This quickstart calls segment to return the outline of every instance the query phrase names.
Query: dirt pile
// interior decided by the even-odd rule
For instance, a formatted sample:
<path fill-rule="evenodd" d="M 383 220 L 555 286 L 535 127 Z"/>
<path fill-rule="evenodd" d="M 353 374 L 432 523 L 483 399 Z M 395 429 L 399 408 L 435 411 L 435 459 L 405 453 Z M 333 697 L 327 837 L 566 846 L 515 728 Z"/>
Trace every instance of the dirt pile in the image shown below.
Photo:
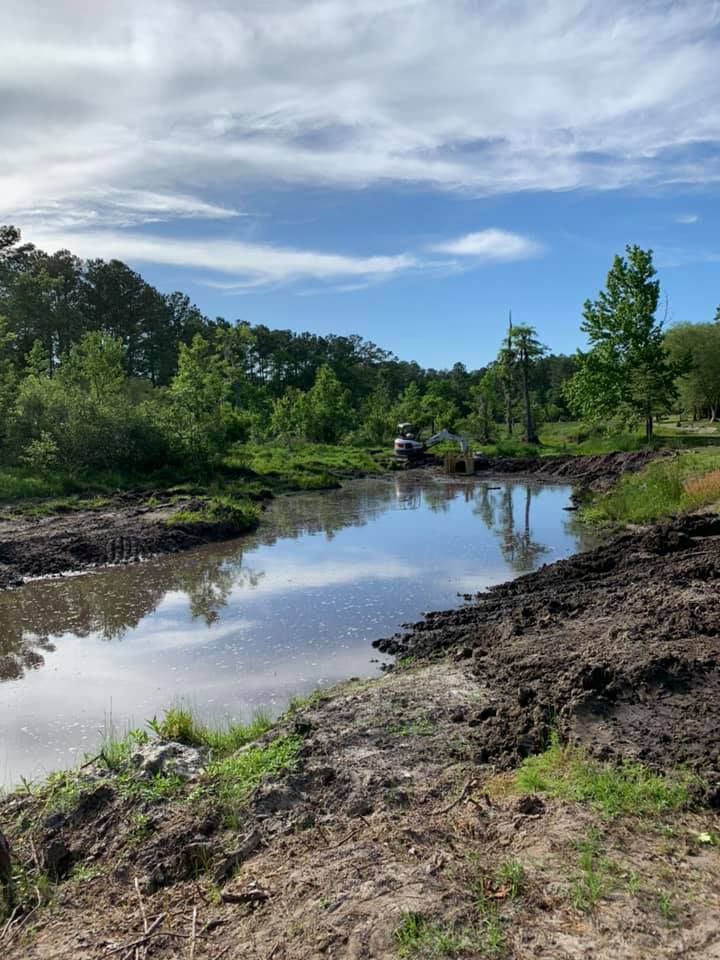
<path fill-rule="evenodd" d="M 203 544 L 228 540 L 247 532 L 247 522 L 239 526 L 228 521 L 208 522 L 167 523 L 178 510 L 188 511 L 202 507 L 202 503 L 190 500 L 174 503 L 171 498 L 155 503 L 149 496 L 137 497 L 128 495 L 117 498 L 101 509 L 79 510 L 36 519 L 17 514 L 0 519 L 0 589 L 21 585 L 28 578 L 50 576 L 102 566 L 136 562 L 157 555 L 184 551 Z"/>
<path fill-rule="evenodd" d="M 475 722 L 479 711 L 492 709 L 496 694 L 469 671 L 467 663 L 443 662 L 390 673 L 378 681 L 350 683 L 300 709 L 266 737 L 301 736 L 303 745 L 292 769 L 266 778 L 231 815 L 196 799 L 204 784 L 202 774 L 161 798 L 155 781 L 136 781 L 87 768 L 78 780 L 56 780 L 51 792 L 22 793 L 0 800 L 0 820 L 13 848 L 17 894 L 24 894 L 24 908 L 0 928 L 0 951 L 7 960 L 103 960 L 116 957 L 151 960 L 397 960 L 401 957 L 511 958 L 561 960 L 720 957 L 720 861 L 711 839 L 718 833 L 717 817 L 708 811 L 663 813 L 658 819 L 605 821 L 588 806 L 503 793 L 482 757 L 487 731 Z M 411 939 L 403 950 L 402 931 Z"/>
<path fill-rule="evenodd" d="M 476 717 L 486 758 L 507 766 L 542 747 L 551 726 L 600 755 L 636 758 L 661 768 L 688 765 L 709 781 L 710 799 L 720 805 L 720 746 L 716 735 L 720 724 L 720 605 L 717 599 L 720 576 L 720 517 L 698 515 L 639 534 L 626 534 L 597 549 L 544 567 L 532 574 L 494 588 L 457 610 L 433 613 L 401 635 L 375 643 L 381 651 L 398 656 L 435 657 L 447 655 L 467 660 L 473 673 L 491 690 L 493 704 L 479 708 Z"/>
<path fill-rule="evenodd" d="M 636 472 L 660 456 L 673 456 L 669 451 L 650 451 L 620 452 L 588 456 L 510 457 L 475 457 L 476 474 L 489 473 L 493 475 L 514 474 L 577 484 L 595 491 L 605 491 L 625 473 Z"/>

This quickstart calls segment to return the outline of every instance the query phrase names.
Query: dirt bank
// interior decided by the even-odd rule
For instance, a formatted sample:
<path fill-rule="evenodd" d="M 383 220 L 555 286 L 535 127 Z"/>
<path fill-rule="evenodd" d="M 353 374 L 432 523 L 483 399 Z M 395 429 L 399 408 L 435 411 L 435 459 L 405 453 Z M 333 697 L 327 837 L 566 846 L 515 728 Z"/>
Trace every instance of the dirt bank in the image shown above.
<path fill-rule="evenodd" d="M 463 664 L 444 662 L 387 675 L 379 681 L 350 684 L 302 708 L 266 737 L 293 736 L 303 743 L 291 770 L 266 777 L 245 802 L 223 810 L 205 773 L 169 790 L 167 782 L 135 780 L 94 767 L 33 794 L 24 792 L 0 801 L 0 822 L 10 838 L 18 894 L 24 893 L 24 905 L 0 931 L 0 945 L 7 960 L 106 960 L 111 957 L 198 960 L 375 960 L 465 958 L 640 960 L 649 957 L 720 957 L 720 859 L 715 845 L 719 819 L 709 811 L 662 811 L 655 817 L 604 818 L 590 805 L 513 794 L 497 776 L 485 753 L 486 734 L 476 716 L 492 709 L 498 695 Z"/>
<path fill-rule="evenodd" d="M 173 523 L 175 513 L 201 509 L 204 504 L 187 498 L 183 499 L 160 493 L 152 496 L 127 494 L 113 498 L 99 508 L 74 510 L 37 518 L 5 509 L 0 520 L 0 589 L 18 586 L 27 578 L 51 576 L 105 565 L 136 562 L 154 556 L 182 551 L 207 543 L 231 539 L 249 530 L 248 522 L 237 523 L 230 521 Z"/>
<path fill-rule="evenodd" d="M 466 661 L 473 674 L 493 692 L 492 708 L 480 707 L 476 715 L 485 757 L 506 766 L 516 763 L 518 757 L 541 749 L 551 725 L 603 756 L 635 757 L 661 768 L 687 764 L 709 781 L 710 800 L 720 805 L 720 748 L 717 735 L 720 724 L 720 606 L 717 599 L 720 580 L 720 517 L 694 516 L 641 533 L 623 535 L 589 553 L 580 554 L 488 591 L 460 609 L 432 614 L 404 634 L 376 643 L 380 650 L 399 656 L 436 657 L 447 655 Z"/>
<path fill-rule="evenodd" d="M 624 474 L 638 471 L 651 461 L 661 456 L 672 456 L 673 452 L 649 450 L 648 451 L 620 452 L 588 456 L 575 456 L 571 455 L 540 457 L 475 457 L 476 473 L 493 475 L 516 474 L 576 484 L 594 491 L 606 490 Z"/>

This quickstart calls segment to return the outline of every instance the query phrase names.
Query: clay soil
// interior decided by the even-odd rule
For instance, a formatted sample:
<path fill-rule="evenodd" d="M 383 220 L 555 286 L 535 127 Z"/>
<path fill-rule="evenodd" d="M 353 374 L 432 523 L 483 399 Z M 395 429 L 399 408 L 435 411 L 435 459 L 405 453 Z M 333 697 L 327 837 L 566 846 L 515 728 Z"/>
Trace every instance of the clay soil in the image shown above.
<path fill-rule="evenodd" d="M 141 803 L 126 799 L 109 778 L 99 784 L 91 774 L 70 809 L 51 810 L 38 795 L 18 793 L 0 802 L 0 818 L 17 862 L 33 878 L 52 866 L 57 876 L 36 898 L 49 904 L 18 915 L 0 935 L 7 960 L 176 958 L 250 960 L 481 958 L 720 958 L 719 743 L 720 517 L 697 516 L 629 535 L 487 592 L 455 610 L 436 614 L 377 646 L 402 664 L 376 681 L 348 683 L 284 718 L 276 731 L 303 738 L 294 769 L 263 781 L 229 825 L 211 806 L 197 806 L 192 781 L 173 799 Z M 607 819 L 591 804 L 517 794 L 511 774 L 527 755 L 545 750 L 551 729 L 599 759 L 639 759 L 656 771 L 684 770 L 694 785 L 688 809 Z M 397 933 L 414 914 L 436 934 L 409 953 Z M 521 870 L 519 890 L 507 878 Z"/>

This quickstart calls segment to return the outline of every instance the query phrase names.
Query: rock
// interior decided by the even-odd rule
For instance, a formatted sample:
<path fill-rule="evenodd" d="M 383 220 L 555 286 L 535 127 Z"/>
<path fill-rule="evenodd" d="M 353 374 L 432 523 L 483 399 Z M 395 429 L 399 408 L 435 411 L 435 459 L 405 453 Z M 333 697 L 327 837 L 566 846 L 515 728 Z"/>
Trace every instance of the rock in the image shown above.
<path fill-rule="evenodd" d="M 207 751 L 201 748 L 197 748 L 174 742 L 164 742 L 152 741 L 146 745 L 139 747 L 132 757 L 132 763 L 138 770 L 141 776 L 150 778 L 158 775 L 177 776 L 184 780 L 188 780 L 200 775 L 206 766 L 207 760 Z"/>

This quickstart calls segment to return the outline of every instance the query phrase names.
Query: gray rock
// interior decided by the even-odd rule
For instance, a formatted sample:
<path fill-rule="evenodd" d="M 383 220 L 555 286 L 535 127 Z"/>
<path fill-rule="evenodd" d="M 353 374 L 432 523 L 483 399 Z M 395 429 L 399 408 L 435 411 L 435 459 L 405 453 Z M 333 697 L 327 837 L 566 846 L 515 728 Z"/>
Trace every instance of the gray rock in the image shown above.
<path fill-rule="evenodd" d="M 138 748 L 132 758 L 132 762 L 141 776 L 150 778 L 158 775 L 177 776 L 187 781 L 199 775 L 206 766 L 208 753 L 206 749 L 193 747 L 175 742 L 152 741 Z"/>

